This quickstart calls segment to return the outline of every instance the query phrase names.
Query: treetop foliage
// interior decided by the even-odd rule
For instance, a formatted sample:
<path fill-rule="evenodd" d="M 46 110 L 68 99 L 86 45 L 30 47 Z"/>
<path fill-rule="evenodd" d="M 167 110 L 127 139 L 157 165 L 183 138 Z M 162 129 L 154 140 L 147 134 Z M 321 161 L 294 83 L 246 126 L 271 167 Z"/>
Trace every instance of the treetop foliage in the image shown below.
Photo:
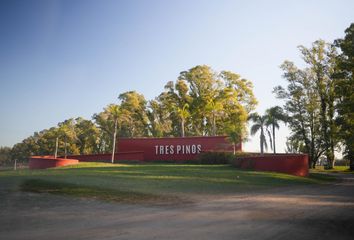
<path fill-rule="evenodd" d="M 154 99 L 148 100 L 141 94 L 134 91 L 130 91 L 119 94 L 117 103 L 107 105 L 102 112 L 94 114 L 91 120 L 80 118 L 64 120 L 55 127 L 37 132 L 14 146 L 12 157 L 24 161 L 31 155 L 52 155 L 54 152 L 56 139 L 59 138 L 59 150 L 58 155 L 73 154 L 107 153 L 112 151 L 113 136 L 115 124 L 117 120 L 117 137 L 151 137 L 196 136 L 228 135 L 233 143 L 237 143 L 245 139 L 247 134 L 246 127 L 248 114 L 255 109 L 257 102 L 253 92 L 253 86 L 250 81 L 242 78 L 238 74 L 228 71 L 215 72 L 208 65 L 198 65 L 188 70 L 181 72 L 176 81 L 167 82 L 162 92 Z"/>

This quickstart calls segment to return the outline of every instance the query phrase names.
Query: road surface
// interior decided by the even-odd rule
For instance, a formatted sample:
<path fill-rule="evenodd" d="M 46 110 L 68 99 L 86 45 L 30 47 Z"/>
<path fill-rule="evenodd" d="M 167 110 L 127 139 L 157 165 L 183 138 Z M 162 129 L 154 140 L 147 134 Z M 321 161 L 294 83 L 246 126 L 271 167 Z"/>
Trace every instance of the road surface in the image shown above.
<path fill-rule="evenodd" d="M 225 239 L 312 239 L 354 239 L 354 175 L 348 174 L 339 175 L 340 181 L 330 184 L 284 187 L 253 193 L 219 196 L 194 196 L 191 201 L 181 204 L 153 205 L 135 205 L 101 202 L 94 200 L 81 199 L 45 194 L 11 192 L 0 188 L 0 239 L 9 240 L 16 239 L 57 240 L 123 239 Z"/>

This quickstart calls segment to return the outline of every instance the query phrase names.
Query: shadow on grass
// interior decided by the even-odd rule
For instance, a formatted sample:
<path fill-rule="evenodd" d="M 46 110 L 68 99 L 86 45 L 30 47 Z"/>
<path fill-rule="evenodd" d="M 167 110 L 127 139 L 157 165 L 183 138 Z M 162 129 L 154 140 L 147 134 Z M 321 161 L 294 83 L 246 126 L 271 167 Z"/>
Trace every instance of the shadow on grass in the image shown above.
<path fill-rule="evenodd" d="M 41 179 L 28 179 L 23 182 L 20 186 L 20 190 L 26 192 L 45 193 L 70 196 L 84 198 L 106 201 L 111 202 L 115 202 L 131 204 L 138 204 L 161 205 L 175 205 L 189 203 L 189 201 L 183 200 L 179 197 L 168 195 L 156 195 L 154 194 L 120 190 L 116 189 L 109 189 L 85 186 L 77 184 L 67 183 L 61 182 L 49 181 Z"/>

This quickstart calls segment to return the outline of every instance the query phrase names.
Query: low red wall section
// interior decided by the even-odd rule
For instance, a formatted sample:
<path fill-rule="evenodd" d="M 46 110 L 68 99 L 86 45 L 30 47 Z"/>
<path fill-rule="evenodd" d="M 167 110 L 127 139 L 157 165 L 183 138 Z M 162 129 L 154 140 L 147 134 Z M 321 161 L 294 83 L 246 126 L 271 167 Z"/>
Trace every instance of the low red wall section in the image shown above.
<path fill-rule="evenodd" d="M 68 158 L 77 159 L 81 162 L 111 162 L 112 156 L 112 154 L 91 154 L 89 155 L 72 155 L 68 156 Z M 144 159 L 144 153 L 140 151 L 134 151 L 130 152 L 120 152 L 116 153 L 114 159 L 115 161 L 132 160 L 143 161 Z"/>
<path fill-rule="evenodd" d="M 195 160 L 200 152 L 216 151 L 233 152 L 233 145 L 228 141 L 226 136 L 214 136 L 212 137 L 184 137 L 156 138 L 120 138 L 117 143 L 117 152 L 114 157 L 115 162 L 125 160 L 148 161 L 182 161 Z M 45 168 L 75 164 L 79 161 L 86 162 L 111 162 L 111 154 L 91 154 L 89 155 L 69 155 L 66 160 L 62 157 L 56 159 L 52 156 L 35 156 L 30 159 L 30 168 Z M 236 147 L 236 151 L 241 151 L 242 147 L 240 143 Z"/>
<path fill-rule="evenodd" d="M 32 169 L 44 169 L 48 168 L 65 166 L 70 165 L 74 165 L 79 163 L 79 160 L 75 159 L 54 158 L 54 156 L 32 156 L 29 160 L 29 168 Z"/>
<path fill-rule="evenodd" d="M 308 176 L 309 171 L 308 170 L 308 155 L 304 154 L 277 154 L 269 155 L 270 154 L 261 156 L 262 155 L 247 157 L 239 157 L 234 161 L 234 165 L 243 169 L 252 169 L 258 171 L 271 171 L 285 173 L 294 175 L 299 176 Z"/>

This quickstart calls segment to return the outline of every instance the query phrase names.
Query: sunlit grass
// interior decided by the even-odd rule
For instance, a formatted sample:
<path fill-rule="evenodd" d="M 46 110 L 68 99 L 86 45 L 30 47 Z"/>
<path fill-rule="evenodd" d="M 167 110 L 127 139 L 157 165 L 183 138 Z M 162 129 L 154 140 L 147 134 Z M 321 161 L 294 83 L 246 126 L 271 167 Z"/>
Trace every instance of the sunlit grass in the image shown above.
<path fill-rule="evenodd" d="M 282 186 L 309 184 L 320 184 L 333 180 L 315 173 L 307 178 L 272 172 L 262 172 L 238 170 L 228 165 L 156 164 L 118 164 L 96 163 L 79 163 L 81 164 L 71 166 L 42 170 L 33 170 L 25 169 L 17 171 L 0 171 L 0 181 L 5 188 L 30 191 L 47 192 L 77 196 L 98 197 L 104 199 L 113 199 L 113 201 L 125 201 L 124 199 L 135 199 L 139 198 L 144 199 L 156 198 L 158 196 L 183 196 L 193 194 L 229 194 L 252 190 L 256 190 Z M 51 192 L 50 188 L 56 190 Z M 38 189 L 35 187 L 38 183 Z"/>
<path fill-rule="evenodd" d="M 315 169 L 311 169 L 310 172 L 313 173 L 350 173 L 354 174 L 354 171 L 351 171 L 349 166 L 334 166 L 334 168 L 332 169 L 324 169 L 324 166 L 316 166 Z"/>

